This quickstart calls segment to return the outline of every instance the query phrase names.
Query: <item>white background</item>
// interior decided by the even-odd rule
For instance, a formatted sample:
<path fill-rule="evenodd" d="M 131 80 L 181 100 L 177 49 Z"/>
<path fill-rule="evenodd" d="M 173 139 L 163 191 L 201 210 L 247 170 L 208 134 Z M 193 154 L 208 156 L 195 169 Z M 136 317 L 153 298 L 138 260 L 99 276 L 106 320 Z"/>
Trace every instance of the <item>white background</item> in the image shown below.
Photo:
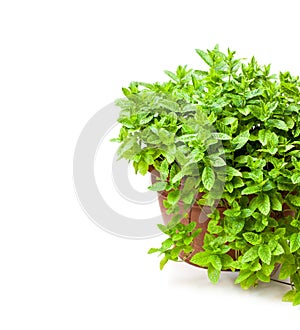
<path fill-rule="evenodd" d="M 0 107 L 1 111 L 0 134 L 1 155 L 0 188 L 1 199 L 0 232 L 0 329 L 58 329 L 183 329 L 208 327 L 221 329 L 269 327 L 273 329 L 297 325 L 300 309 L 281 302 L 281 295 L 289 288 L 277 284 L 263 285 L 255 290 L 244 291 L 232 284 L 235 274 L 223 274 L 219 284 L 213 285 L 208 282 L 205 271 L 183 264 L 167 265 L 163 272 L 158 271 L 158 258 L 145 254 L 150 247 L 158 245 L 162 237 L 146 240 L 125 240 L 104 232 L 89 220 L 79 205 L 74 190 L 72 176 L 72 158 L 77 139 L 86 122 L 100 109 L 121 95 L 121 87 L 134 80 L 151 82 L 164 79 L 163 69 L 174 70 L 178 64 L 198 65 L 199 59 L 193 49 L 212 48 L 217 42 L 224 51 L 228 47 L 237 51 L 240 57 L 256 56 L 261 63 L 273 63 L 273 70 L 290 70 L 296 75 L 300 74 L 299 21 L 298 1 L 176 1 L 172 0 L 128 1 L 68 1 L 64 0 L 40 1 L 4 1 L 0 5 Z"/>

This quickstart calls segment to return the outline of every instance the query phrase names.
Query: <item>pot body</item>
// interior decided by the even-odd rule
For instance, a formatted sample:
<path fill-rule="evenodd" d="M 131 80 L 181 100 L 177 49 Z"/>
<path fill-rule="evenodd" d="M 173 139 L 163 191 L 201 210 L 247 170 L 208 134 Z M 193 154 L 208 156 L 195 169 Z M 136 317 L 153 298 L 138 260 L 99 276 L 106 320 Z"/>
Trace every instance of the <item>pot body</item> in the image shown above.
<path fill-rule="evenodd" d="M 186 256 L 182 253 L 181 258 L 185 261 L 195 266 L 199 266 L 194 264 L 190 261 L 193 256 L 197 253 L 203 251 L 204 237 L 207 232 L 207 228 L 209 219 L 206 215 L 211 213 L 210 207 L 201 207 L 195 202 L 188 212 L 189 215 L 188 218 L 183 218 L 180 223 L 187 224 L 191 222 L 196 222 L 196 229 L 201 228 L 201 233 L 192 241 L 193 252 Z M 163 202 L 168 196 L 163 193 L 158 193 L 158 200 L 163 220 L 165 225 L 172 219 L 172 215 L 167 214 Z M 231 250 L 227 253 L 235 260 L 236 260 L 238 256 L 238 251 Z M 221 218 L 223 212 L 227 208 L 216 207 L 220 212 Z M 179 202 L 180 209 L 183 209 L 183 203 Z"/>
<path fill-rule="evenodd" d="M 196 237 L 192 243 L 193 252 L 187 256 L 182 253 L 180 256 L 183 260 L 195 266 L 199 266 L 194 264 L 190 261 L 193 256 L 197 253 L 203 251 L 204 238 L 207 230 L 209 219 L 207 215 L 212 212 L 211 208 L 207 206 L 199 206 L 196 201 L 189 210 L 188 213 L 188 218 L 182 217 L 181 223 L 186 224 L 192 222 L 196 222 L 196 229 L 201 228 L 201 233 Z M 173 214 L 167 214 L 167 210 L 163 203 L 167 198 L 168 192 L 162 191 L 158 193 L 158 200 L 163 220 L 165 225 L 171 221 Z M 282 212 L 272 212 L 271 216 L 278 220 L 282 217 L 289 216 L 294 216 L 295 212 L 289 209 L 288 205 L 284 204 Z M 151 174 L 151 178 L 152 184 L 158 181 L 159 176 L 159 172 L 153 168 L 150 168 L 149 171 Z M 227 254 L 231 256 L 235 260 L 237 260 L 240 251 L 230 250 Z M 223 213 L 226 209 L 225 207 L 221 207 L 217 206 L 216 208 L 220 213 L 221 218 L 223 217 Z M 187 213 L 183 211 L 183 202 L 179 201 L 178 203 L 182 214 Z M 195 200 L 200 199 L 203 194 L 199 193 Z M 249 196 L 250 199 L 255 196 Z"/>
<path fill-rule="evenodd" d="M 206 206 L 200 207 L 196 201 L 188 211 L 188 218 L 183 217 L 180 222 L 187 225 L 191 222 L 196 222 L 196 229 L 201 228 L 201 233 L 192 241 L 193 252 L 187 256 L 182 253 L 180 256 L 184 261 L 195 266 L 200 267 L 194 264 L 190 261 L 193 256 L 197 253 L 203 251 L 204 238 L 207 231 L 209 220 L 208 216 L 212 211 L 210 207 Z M 164 205 L 164 202 L 167 198 L 168 192 L 162 191 L 157 193 L 158 195 L 158 200 L 164 224 L 167 225 L 171 220 L 173 216 L 172 214 L 167 214 L 167 210 Z M 153 169 L 151 171 L 151 178 L 152 184 L 156 182 L 159 176 L 159 172 Z M 236 260 L 238 256 L 238 251 L 231 250 L 227 253 L 235 260 Z M 225 207 L 218 207 L 217 205 L 216 209 L 218 209 L 222 219 L 223 213 L 226 209 Z M 178 204 L 182 213 L 183 214 L 187 212 L 183 210 L 183 202 L 179 201 Z M 196 200 L 201 198 L 202 194 L 198 194 Z"/>

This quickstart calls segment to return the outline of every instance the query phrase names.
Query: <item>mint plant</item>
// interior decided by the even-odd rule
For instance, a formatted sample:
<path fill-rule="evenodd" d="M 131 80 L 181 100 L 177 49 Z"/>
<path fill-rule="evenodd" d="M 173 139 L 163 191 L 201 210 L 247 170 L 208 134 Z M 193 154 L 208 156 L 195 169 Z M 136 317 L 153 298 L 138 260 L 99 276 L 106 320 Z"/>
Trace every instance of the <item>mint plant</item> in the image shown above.
<path fill-rule="evenodd" d="M 300 136 L 300 80 L 287 72 L 281 72 L 277 75 L 271 74 L 271 65 L 259 65 L 254 57 L 249 61 L 236 58 L 235 52 L 228 50 L 225 55 L 217 46 L 209 51 L 196 50 L 206 68 L 191 69 L 180 65 L 175 72 L 165 71 L 170 79 L 165 82 L 148 83 L 132 82 L 128 88 L 122 88 L 126 98 L 115 101 L 121 109 L 118 121 L 122 126 L 116 141 L 120 143 L 119 156 L 132 162 L 136 172 L 145 175 L 151 166 L 161 174 L 149 190 L 164 191 L 167 195 L 164 205 L 168 213 L 173 215 L 172 221 L 161 229 L 167 237 L 160 248 L 150 249 L 149 253 L 157 252 L 162 255 L 161 268 L 170 260 L 178 261 L 193 252 L 192 242 L 200 231 L 195 229 L 196 223 L 183 224 L 181 219 L 188 219 L 188 210 L 195 203 L 212 208 L 202 250 L 190 259 L 195 264 L 207 268 L 209 278 L 214 284 L 218 281 L 221 270 L 229 269 L 240 272 L 235 282 L 245 289 L 255 286 L 260 282 L 269 282 L 276 265 L 281 265 L 279 279 L 290 278 L 291 290 L 283 297 L 283 301 L 289 301 L 296 305 L 300 304 Z M 239 256 L 235 260 L 228 254 L 229 250 L 236 251 Z M 216 203 L 227 209 L 221 214 L 218 208 L 213 207 Z M 179 201 L 183 203 L 183 211 L 179 206 Z"/>

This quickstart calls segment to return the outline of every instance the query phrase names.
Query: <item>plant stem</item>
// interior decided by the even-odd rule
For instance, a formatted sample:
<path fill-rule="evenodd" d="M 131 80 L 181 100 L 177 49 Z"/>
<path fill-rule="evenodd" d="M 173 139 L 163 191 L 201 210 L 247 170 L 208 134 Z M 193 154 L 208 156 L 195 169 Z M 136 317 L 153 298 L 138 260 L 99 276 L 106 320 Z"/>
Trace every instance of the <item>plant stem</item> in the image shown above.
<path fill-rule="evenodd" d="M 288 285 L 292 287 L 293 287 L 292 283 L 290 283 L 282 281 L 276 279 L 272 279 L 271 277 L 271 281 L 283 284 Z"/>

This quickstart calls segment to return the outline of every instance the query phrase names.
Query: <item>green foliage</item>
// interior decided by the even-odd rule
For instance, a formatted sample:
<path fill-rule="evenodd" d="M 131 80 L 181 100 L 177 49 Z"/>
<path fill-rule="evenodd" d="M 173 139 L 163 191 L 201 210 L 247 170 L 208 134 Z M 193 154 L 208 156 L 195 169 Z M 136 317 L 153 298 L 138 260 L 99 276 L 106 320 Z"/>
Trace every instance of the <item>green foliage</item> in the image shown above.
<path fill-rule="evenodd" d="M 206 189 L 209 191 L 211 190 L 214 184 L 215 180 L 215 175 L 213 169 L 210 167 L 208 167 L 206 166 L 203 171 L 202 174 L 202 181 L 205 188 Z"/>
<path fill-rule="evenodd" d="M 167 239 L 163 241 L 160 248 L 153 248 L 149 249 L 148 253 L 150 254 L 158 252 L 161 256 L 163 254 L 164 256 L 161 261 L 160 266 L 161 271 L 169 260 L 175 261 L 179 261 L 179 254 L 184 258 L 188 256 L 193 250 L 192 245 L 191 245 L 195 237 L 201 232 L 200 228 L 196 229 L 196 223 L 192 222 L 187 225 L 178 222 L 167 225 L 169 226 L 158 225 L 164 234 L 168 235 Z"/>
<path fill-rule="evenodd" d="M 188 211 L 199 192 L 202 197 L 196 202 L 201 206 L 213 206 L 216 200 L 227 209 L 221 214 L 217 209 L 211 215 L 202 251 L 193 255 L 191 262 L 208 269 L 208 277 L 215 284 L 218 280 L 222 269 L 240 270 L 235 282 L 245 289 L 269 281 L 275 265 L 281 265 L 279 279 L 291 278 L 292 289 L 282 299 L 300 305 L 300 110 L 300 79 L 287 72 L 281 72 L 277 75 L 270 74 L 270 65 L 259 65 L 254 57 L 248 62 L 235 57 L 235 52 L 222 53 L 217 46 L 209 51 L 196 50 L 207 69 L 201 70 L 179 66 L 175 72 L 164 71 L 170 79 L 166 82 L 149 84 L 134 82 L 122 90 L 126 97 L 115 102 L 121 109 L 118 121 L 122 126 L 117 140 L 120 144 L 118 151 L 119 156 L 132 162 L 136 172 L 145 175 L 152 166 L 161 176 L 148 188 L 155 191 L 167 191 L 167 197 L 164 203 L 168 214 L 173 214 L 173 219 L 168 226 L 159 226 L 167 237 L 159 248 L 150 249 L 149 253 L 157 252 L 162 255 L 161 268 L 170 260 L 179 261 L 179 255 L 184 259 L 194 251 L 193 242 L 199 231 L 195 229 L 195 222 L 185 226 L 180 221 L 188 215 L 183 213 L 179 203 Z M 228 254 L 229 249 L 235 251 L 239 256 L 235 261 Z"/>

